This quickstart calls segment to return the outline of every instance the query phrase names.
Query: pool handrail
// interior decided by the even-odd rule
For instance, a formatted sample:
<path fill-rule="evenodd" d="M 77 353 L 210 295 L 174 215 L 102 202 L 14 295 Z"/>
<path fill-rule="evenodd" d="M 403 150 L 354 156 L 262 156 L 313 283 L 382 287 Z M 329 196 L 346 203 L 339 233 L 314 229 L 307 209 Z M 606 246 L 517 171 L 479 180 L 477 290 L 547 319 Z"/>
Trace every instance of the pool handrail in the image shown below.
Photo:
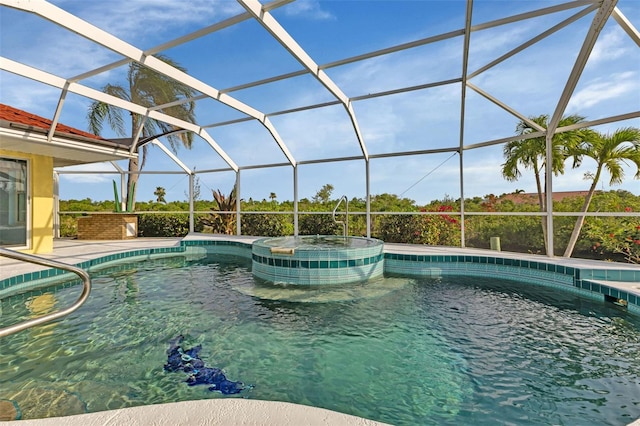
<path fill-rule="evenodd" d="M 348 236 L 348 217 L 349 213 L 348 206 L 349 201 L 346 195 L 343 195 L 339 200 L 334 209 L 332 215 L 334 222 L 338 224 L 342 224 L 343 228 L 343 236 L 346 237 Z M 345 221 L 340 221 L 336 219 L 336 211 L 344 199 L 346 207 L 346 211 L 345 213 L 346 217 Z"/>
<path fill-rule="evenodd" d="M 57 311 L 21 322 L 4 328 L 0 328 L 0 338 L 10 335 L 29 328 L 56 320 L 73 312 L 79 308 L 88 299 L 91 289 L 91 280 L 89 274 L 83 269 L 76 266 L 24 253 L 18 252 L 8 249 L 0 248 L 0 256 L 2 256 L 17 260 L 28 262 L 40 265 L 69 271 L 75 273 L 82 279 L 83 283 L 82 291 L 79 297 L 72 305 L 65 309 Z"/>

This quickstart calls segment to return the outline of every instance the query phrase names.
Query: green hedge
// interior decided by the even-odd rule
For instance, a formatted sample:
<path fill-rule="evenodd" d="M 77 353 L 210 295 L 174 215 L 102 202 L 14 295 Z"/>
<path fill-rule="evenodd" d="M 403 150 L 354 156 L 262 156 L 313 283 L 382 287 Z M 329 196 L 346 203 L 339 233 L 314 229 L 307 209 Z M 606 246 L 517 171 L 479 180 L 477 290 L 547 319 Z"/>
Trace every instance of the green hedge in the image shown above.
<path fill-rule="evenodd" d="M 342 235 L 343 230 L 341 225 L 334 222 L 332 215 L 328 214 L 300 214 L 298 219 L 299 235 Z"/>
<path fill-rule="evenodd" d="M 273 237 L 293 234 L 293 225 L 289 215 L 260 213 L 250 214 L 246 213 L 241 215 L 241 231 L 243 235 Z"/>
<path fill-rule="evenodd" d="M 187 235 L 189 231 L 189 213 L 185 214 L 138 214 L 138 237 L 182 237 Z M 196 232 L 201 232 L 203 228 L 197 220 L 194 226 Z"/>

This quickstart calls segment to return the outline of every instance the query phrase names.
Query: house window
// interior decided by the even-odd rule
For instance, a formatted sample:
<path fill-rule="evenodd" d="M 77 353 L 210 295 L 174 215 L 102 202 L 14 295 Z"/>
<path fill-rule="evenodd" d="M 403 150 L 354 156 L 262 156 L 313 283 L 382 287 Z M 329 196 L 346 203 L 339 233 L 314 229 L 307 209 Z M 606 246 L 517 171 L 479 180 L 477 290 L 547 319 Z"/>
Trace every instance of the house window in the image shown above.
<path fill-rule="evenodd" d="M 27 211 L 28 207 L 27 180 L 27 161 L 7 158 L 0 158 L 0 246 L 27 246 Z"/>

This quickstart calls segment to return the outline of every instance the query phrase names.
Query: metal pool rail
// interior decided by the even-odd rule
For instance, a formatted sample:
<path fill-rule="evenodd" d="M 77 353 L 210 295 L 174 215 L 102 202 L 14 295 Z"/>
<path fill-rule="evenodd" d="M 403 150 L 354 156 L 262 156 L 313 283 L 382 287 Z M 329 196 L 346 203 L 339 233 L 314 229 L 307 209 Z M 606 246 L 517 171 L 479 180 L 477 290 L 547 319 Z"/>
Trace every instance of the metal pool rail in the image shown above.
<path fill-rule="evenodd" d="M 342 224 L 343 228 L 343 236 L 346 237 L 348 236 L 348 221 L 349 209 L 348 205 L 349 203 L 348 199 L 346 195 L 343 195 L 338 202 L 335 207 L 333 211 L 332 215 L 334 222 L 338 224 Z M 336 219 L 336 212 L 343 200 L 345 201 L 346 209 L 345 215 L 346 215 L 345 221 L 340 221 Z"/>
<path fill-rule="evenodd" d="M 36 256 L 18 252 L 8 249 L 0 248 L 0 256 L 4 256 L 13 259 L 33 263 L 38 265 L 60 269 L 75 273 L 83 280 L 83 289 L 78 299 L 70 307 L 35 318 L 27 320 L 17 324 L 2 328 L 0 328 L 0 337 L 10 335 L 37 325 L 40 325 L 63 317 L 75 311 L 85 302 L 89 295 L 91 290 L 91 281 L 87 272 L 81 268 L 64 263 L 51 260 Z"/>

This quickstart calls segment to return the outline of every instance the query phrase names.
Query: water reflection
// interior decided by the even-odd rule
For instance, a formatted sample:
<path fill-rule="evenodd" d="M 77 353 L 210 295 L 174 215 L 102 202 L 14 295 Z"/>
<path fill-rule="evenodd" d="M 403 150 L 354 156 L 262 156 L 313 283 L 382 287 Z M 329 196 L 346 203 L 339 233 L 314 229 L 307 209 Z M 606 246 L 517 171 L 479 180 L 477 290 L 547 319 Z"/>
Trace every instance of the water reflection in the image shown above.
<path fill-rule="evenodd" d="M 57 302 L 55 295 L 51 291 L 43 294 L 31 297 L 25 302 L 25 307 L 28 309 L 30 318 L 36 318 L 41 317 L 54 311 L 54 308 Z M 51 335 L 53 333 L 55 326 L 55 322 L 36 327 L 29 328 L 32 338 L 40 338 Z"/>

